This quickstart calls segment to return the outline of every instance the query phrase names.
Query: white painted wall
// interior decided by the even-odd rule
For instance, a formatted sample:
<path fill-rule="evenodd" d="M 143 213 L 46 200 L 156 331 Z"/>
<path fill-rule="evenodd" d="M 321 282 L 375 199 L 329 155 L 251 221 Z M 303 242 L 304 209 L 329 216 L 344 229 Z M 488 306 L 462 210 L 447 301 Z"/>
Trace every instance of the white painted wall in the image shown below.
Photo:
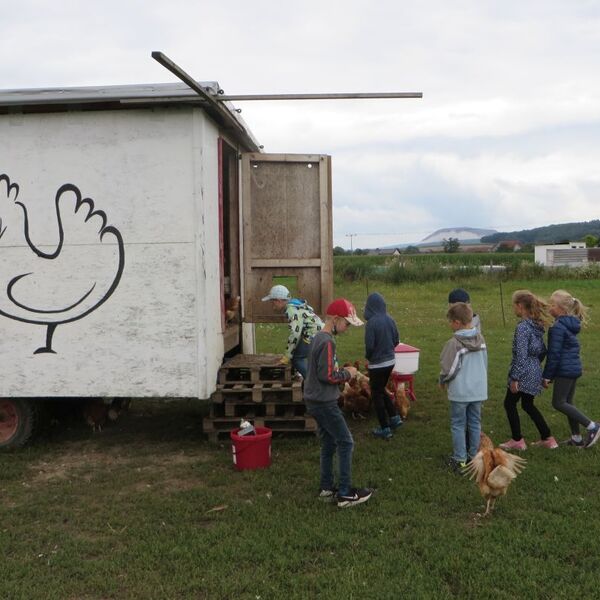
<path fill-rule="evenodd" d="M 118 288 L 100 307 L 81 319 L 56 326 L 52 346 L 57 354 L 32 354 L 45 342 L 46 326 L 21 322 L 5 316 L 20 311 L 7 297 L 7 285 L 17 274 L 32 273 L 16 283 L 13 290 L 27 305 L 42 310 L 58 310 L 78 300 L 92 285 L 96 286 L 85 302 L 93 309 L 94 297 L 115 278 L 119 247 L 109 234 L 100 240 L 97 232 L 101 225 L 98 218 L 85 222 L 83 208 L 74 215 L 73 193 L 61 198 L 65 245 L 55 260 L 45 260 L 35 255 L 24 239 L 22 209 L 6 196 L 6 186 L 0 181 L 0 217 L 6 230 L 0 241 L 0 312 L 0 350 L 3 366 L 0 381 L 0 396 L 40 396 L 208 397 L 213 390 L 223 351 L 220 316 L 217 128 L 198 108 L 169 108 L 30 115 L 0 115 L 0 171 L 20 186 L 18 200 L 28 208 L 31 241 L 48 254 L 55 249 L 59 237 L 54 197 L 62 184 L 72 183 L 106 213 L 108 223 L 118 228 L 124 240 L 125 266 Z M 51 322 L 55 313 L 45 313 L 43 318 Z"/>

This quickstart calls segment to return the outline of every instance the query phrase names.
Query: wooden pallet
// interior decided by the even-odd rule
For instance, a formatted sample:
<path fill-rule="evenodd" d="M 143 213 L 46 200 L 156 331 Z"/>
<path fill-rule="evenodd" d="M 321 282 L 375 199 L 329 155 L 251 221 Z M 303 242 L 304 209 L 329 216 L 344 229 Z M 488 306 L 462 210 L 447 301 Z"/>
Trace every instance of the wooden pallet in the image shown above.
<path fill-rule="evenodd" d="M 301 403 L 303 399 L 301 382 L 295 381 L 284 384 L 280 382 L 238 383 L 233 383 L 217 384 L 217 390 L 212 394 L 211 398 L 214 403 L 220 403 L 234 401 L 251 403 L 274 402 L 296 402 Z"/>
<path fill-rule="evenodd" d="M 306 408 L 303 403 L 269 402 L 265 402 L 258 404 L 253 403 L 249 404 L 242 401 L 229 400 L 223 403 L 213 403 L 210 407 L 209 417 L 212 419 L 216 418 L 229 417 L 247 418 L 250 414 L 253 417 L 284 417 L 288 418 L 303 417 L 306 413 Z"/>
<path fill-rule="evenodd" d="M 257 417 L 247 416 L 248 420 L 252 422 L 255 427 L 267 427 L 271 429 L 273 434 L 282 433 L 308 433 L 313 434 L 317 432 L 317 424 L 313 417 L 308 416 L 300 417 L 291 417 L 263 416 Z M 203 432 L 207 434 L 210 441 L 216 441 L 220 438 L 229 437 L 231 431 L 237 429 L 239 425 L 239 418 L 235 417 L 224 417 L 212 418 L 206 417 L 203 421 Z"/>
<path fill-rule="evenodd" d="M 269 354 L 251 355 L 241 354 L 233 357 L 224 363 L 219 370 L 219 384 L 272 382 L 277 381 L 288 384 L 292 382 L 291 365 L 281 365 L 281 355 Z"/>

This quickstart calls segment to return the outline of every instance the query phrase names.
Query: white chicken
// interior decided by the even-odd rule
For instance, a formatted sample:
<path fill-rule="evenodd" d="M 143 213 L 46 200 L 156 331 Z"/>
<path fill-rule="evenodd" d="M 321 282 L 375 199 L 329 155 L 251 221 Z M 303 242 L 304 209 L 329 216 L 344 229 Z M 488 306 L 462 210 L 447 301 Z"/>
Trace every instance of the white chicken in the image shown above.
<path fill-rule="evenodd" d="M 124 268 L 124 246 L 121 234 L 116 228 L 107 224 L 106 213 L 95 209 L 92 199 L 82 197 L 80 190 L 72 184 L 64 184 L 58 190 L 54 199 L 57 238 L 49 243 L 46 239 L 36 245 L 31 238 L 27 205 L 18 200 L 20 189 L 6 174 L 0 174 L 0 249 L 2 256 L 0 263 L 0 315 L 23 322 L 47 326 L 46 343 L 33 353 L 56 353 L 52 348 L 53 333 L 58 325 L 81 319 L 96 309 L 110 297 L 118 285 Z"/>

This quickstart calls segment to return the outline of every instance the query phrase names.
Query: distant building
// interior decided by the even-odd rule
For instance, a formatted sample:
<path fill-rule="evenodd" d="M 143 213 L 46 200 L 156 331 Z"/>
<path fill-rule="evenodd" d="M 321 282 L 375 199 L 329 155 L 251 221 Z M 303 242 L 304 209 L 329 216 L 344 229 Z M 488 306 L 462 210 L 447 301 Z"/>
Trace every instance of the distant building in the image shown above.
<path fill-rule="evenodd" d="M 493 247 L 493 251 L 511 251 L 515 252 L 522 249 L 522 244 L 517 240 L 502 240 Z"/>
<path fill-rule="evenodd" d="M 398 248 L 377 248 L 369 251 L 368 250 L 368 254 L 372 255 L 389 256 L 400 256 L 402 251 Z"/>
<path fill-rule="evenodd" d="M 485 244 L 481 243 L 475 244 L 461 244 L 459 251 L 463 252 L 476 253 L 485 253 L 493 251 L 493 244 Z"/>
<path fill-rule="evenodd" d="M 571 243 L 548 245 L 543 245 L 535 246 L 534 255 L 535 262 L 546 266 L 571 266 L 576 267 L 583 266 L 588 263 L 588 251 L 585 242 L 569 242 Z"/>

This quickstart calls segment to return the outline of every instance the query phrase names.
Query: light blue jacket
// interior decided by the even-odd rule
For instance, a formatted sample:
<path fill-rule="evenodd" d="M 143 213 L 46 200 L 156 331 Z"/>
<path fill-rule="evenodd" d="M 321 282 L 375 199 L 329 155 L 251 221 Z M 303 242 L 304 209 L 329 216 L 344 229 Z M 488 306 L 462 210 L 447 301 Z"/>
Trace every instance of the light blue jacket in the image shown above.
<path fill-rule="evenodd" d="M 447 385 L 448 400 L 455 402 L 475 402 L 484 401 L 488 399 L 487 382 L 487 350 L 484 337 L 474 328 L 456 331 L 453 337 L 445 344 L 440 357 L 441 367 L 439 383 Z"/>

